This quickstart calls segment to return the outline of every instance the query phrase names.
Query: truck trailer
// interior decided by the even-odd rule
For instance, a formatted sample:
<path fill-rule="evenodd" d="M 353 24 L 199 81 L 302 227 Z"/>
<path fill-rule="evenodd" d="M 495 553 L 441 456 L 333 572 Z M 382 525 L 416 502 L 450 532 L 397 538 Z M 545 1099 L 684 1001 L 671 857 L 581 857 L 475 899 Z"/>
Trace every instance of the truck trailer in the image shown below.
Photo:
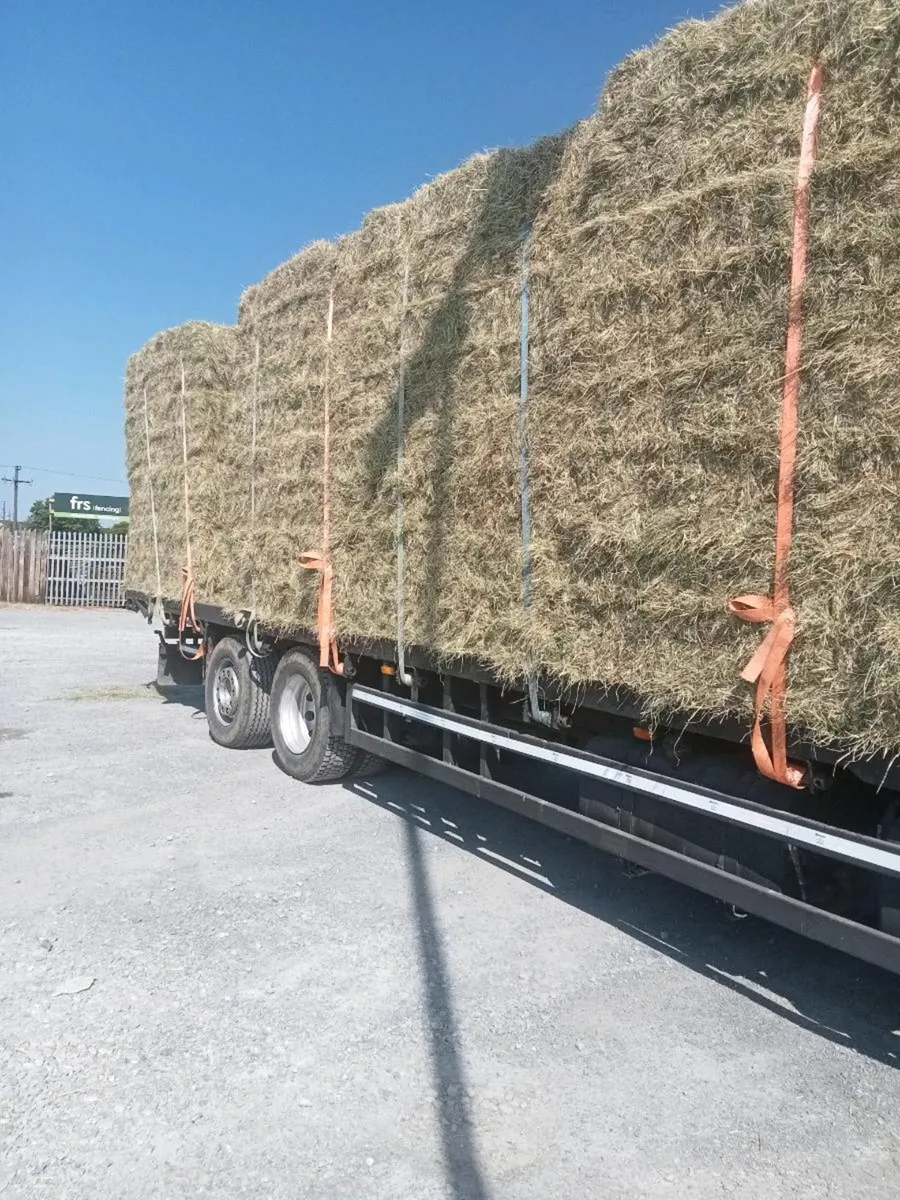
<path fill-rule="evenodd" d="M 482 154 L 398 204 L 373 212 L 356 234 L 310 246 L 245 293 L 235 327 L 193 323 L 157 336 L 128 365 L 125 412 L 132 508 L 126 601 L 156 629 L 160 687 L 203 683 L 210 737 L 233 751 L 272 744 L 280 768 L 306 784 L 346 779 L 393 762 L 891 971 L 900 971 L 900 587 L 896 343 L 900 317 L 900 67 L 900 11 L 888 0 L 749 0 L 707 22 L 687 22 L 613 71 L 596 113 L 573 129 L 521 150 Z"/>

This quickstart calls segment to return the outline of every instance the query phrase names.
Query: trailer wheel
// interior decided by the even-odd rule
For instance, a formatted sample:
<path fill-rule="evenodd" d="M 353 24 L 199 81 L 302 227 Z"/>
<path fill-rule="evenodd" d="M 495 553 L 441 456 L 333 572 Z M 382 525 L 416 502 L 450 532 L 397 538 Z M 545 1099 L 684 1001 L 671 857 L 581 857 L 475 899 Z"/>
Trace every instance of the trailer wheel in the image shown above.
<path fill-rule="evenodd" d="M 366 776 L 370 778 L 378 776 L 391 766 L 390 762 L 375 754 L 361 750 L 353 766 L 353 776 L 358 777 Z"/>
<path fill-rule="evenodd" d="M 331 691 L 335 685 L 330 675 L 320 669 L 302 649 L 292 649 L 282 657 L 275 671 L 271 704 L 271 730 L 277 759 L 285 772 L 300 781 L 309 783 L 341 780 L 352 773 L 358 761 L 358 750 L 332 729 Z"/>
<path fill-rule="evenodd" d="M 225 637 L 216 644 L 207 661 L 205 685 L 205 708 L 211 737 L 217 744 L 234 749 L 260 748 L 271 744 L 270 697 L 275 669 L 272 657 L 256 658 L 250 655 L 245 644 L 235 637 Z"/>

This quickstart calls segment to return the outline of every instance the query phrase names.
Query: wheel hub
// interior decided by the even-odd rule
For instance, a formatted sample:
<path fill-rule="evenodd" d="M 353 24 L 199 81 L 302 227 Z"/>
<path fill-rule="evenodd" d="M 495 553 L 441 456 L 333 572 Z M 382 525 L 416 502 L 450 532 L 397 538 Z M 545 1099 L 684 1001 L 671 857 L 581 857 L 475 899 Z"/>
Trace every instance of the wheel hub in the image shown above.
<path fill-rule="evenodd" d="M 216 715 L 223 724 L 227 725 L 232 723 L 237 715 L 239 704 L 240 685 L 237 673 L 233 665 L 225 662 L 220 668 L 216 675 L 213 692 Z"/>
<path fill-rule="evenodd" d="M 281 732 L 288 749 L 295 754 L 302 754 L 307 750 L 314 734 L 317 720 L 315 703 L 310 686 L 306 680 L 298 676 L 287 683 L 280 699 L 278 710 L 278 716 Z"/>

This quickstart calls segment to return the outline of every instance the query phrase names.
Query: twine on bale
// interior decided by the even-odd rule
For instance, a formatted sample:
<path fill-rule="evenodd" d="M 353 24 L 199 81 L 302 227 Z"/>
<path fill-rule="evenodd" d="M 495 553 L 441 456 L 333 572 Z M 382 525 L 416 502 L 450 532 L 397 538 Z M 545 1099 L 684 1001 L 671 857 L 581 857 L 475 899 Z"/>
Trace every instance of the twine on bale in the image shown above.
<path fill-rule="evenodd" d="M 269 657 L 273 648 L 270 644 L 267 648 L 260 634 L 256 608 L 256 471 L 257 423 L 260 356 L 260 340 L 257 335 L 254 341 L 254 357 L 251 399 L 250 494 L 249 540 L 250 546 L 250 609 L 241 615 L 245 632 L 245 645 L 250 656 L 257 659 Z"/>
<path fill-rule="evenodd" d="M 255 530 L 256 510 L 256 480 L 255 476 L 256 464 L 258 392 L 259 382 L 260 348 L 260 341 L 258 336 L 255 341 L 253 387 L 252 392 L 251 425 L 250 487 L 250 509 L 251 539 Z M 255 589 L 255 564 L 252 583 Z"/>
<path fill-rule="evenodd" d="M 330 290 L 327 316 L 323 410 L 323 510 L 322 543 L 320 550 L 309 551 L 300 555 L 300 565 L 304 568 L 321 572 L 317 611 L 317 633 L 320 650 L 320 666 L 338 675 L 344 675 L 344 667 L 334 635 L 333 594 L 333 570 L 330 558 L 330 532 L 331 516 L 330 499 L 331 463 L 330 364 L 334 309 L 334 286 Z"/>
<path fill-rule="evenodd" d="M 256 466 L 257 440 L 257 423 L 259 384 L 260 352 L 260 338 L 256 336 L 254 346 L 254 357 L 251 411 L 250 481 L 250 523 L 249 536 L 251 563 L 251 577 L 250 581 L 251 599 L 251 610 L 247 623 L 248 631 L 255 617 L 256 609 Z"/>
<path fill-rule="evenodd" d="M 157 516 L 153 480 L 147 393 L 146 382 L 143 387 L 143 412 L 146 444 L 149 497 L 156 577 L 156 592 L 154 608 L 161 603 L 162 595 L 162 588 Z"/>
<path fill-rule="evenodd" d="M 810 184 L 815 165 L 823 76 L 821 65 L 816 62 L 810 75 L 795 193 L 789 311 L 781 424 L 781 440 L 777 503 L 775 559 L 773 597 L 746 595 L 733 598 L 728 608 L 741 619 L 754 623 L 772 623 L 765 639 L 741 673 L 742 678 L 756 684 L 755 715 L 751 744 L 757 768 L 765 777 L 797 789 L 805 787 L 807 768 L 787 760 L 786 709 L 787 661 L 795 634 L 796 620 L 789 598 L 788 569 L 793 529 L 794 485 L 797 452 L 798 410 L 803 344 L 803 300 L 808 269 Z M 762 718 L 768 702 L 771 751 L 762 730 Z"/>
<path fill-rule="evenodd" d="M 203 630 L 197 618 L 195 609 L 196 587 L 193 573 L 190 534 L 190 512 L 187 451 L 186 416 L 186 380 L 183 356 L 180 361 L 181 391 L 181 416 L 182 436 L 186 563 L 182 570 L 183 580 L 178 629 L 179 650 L 182 656 L 191 662 L 203 658 L 205 654 L 205 643 L 203 639 Z M 197 645 L 192 653 L 186 648 L 184 638 L 189 631 L 197 641 Z"/>
<path fill-rule="evenodd" d="M 406 323 L 409 303 L 410 255 L 407 247 L 404 258 L 404 270 L 399 327 L 399 367 L 397 391 L 397 466 L 396 545 L 396 604 L 398 677 L 405 686 L 412 686 L 413 678 L 406 670 L 405 624 L 405 567 L 404 460 L 406 379 Z"/>

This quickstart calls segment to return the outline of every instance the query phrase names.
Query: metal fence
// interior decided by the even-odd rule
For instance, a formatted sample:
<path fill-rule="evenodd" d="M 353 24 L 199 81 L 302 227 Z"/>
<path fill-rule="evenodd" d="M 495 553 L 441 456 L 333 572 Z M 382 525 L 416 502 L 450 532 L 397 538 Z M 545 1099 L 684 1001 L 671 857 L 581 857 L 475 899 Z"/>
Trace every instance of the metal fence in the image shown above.
<path fill-rule="evenodd" d="M 127 535 L 86 532 L 55 532 L 50 535 L 47 566 L 46 603 L 57 605 L 119 607 L 124 606 L 124 580 L 127 549 Z"/>

